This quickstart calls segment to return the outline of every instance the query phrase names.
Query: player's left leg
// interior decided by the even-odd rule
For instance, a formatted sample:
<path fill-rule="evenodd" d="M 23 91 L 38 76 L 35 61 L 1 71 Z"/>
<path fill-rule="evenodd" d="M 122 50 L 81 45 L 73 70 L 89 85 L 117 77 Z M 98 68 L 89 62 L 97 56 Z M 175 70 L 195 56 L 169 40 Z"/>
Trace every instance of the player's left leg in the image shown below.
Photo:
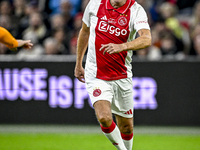
<path fill-rule="evenodd" d="M 111 107 L 112 113 L 115 114 L 116 119 L 118 127 L 121 133 L 121 136 L 127 149 L 128 150 L 132 150 L 133 140 L 133 108 L 134 110 L 133 101 L 133 93 L 132 86 L 133 88 L 132 82 L 132 78 L 126 78 L 124 79 L 116 80 L 113 88 L 115 92 Z"/>
<path fill-rule="evenodd" d="M 132 150 L 133 140 L 133 118 L 125 118 L 121 116 L 117 115 L 115 115 L 117 123 L 118 126 L 121 133 L 122 138 L 127 149 L 128 150 Z"/>

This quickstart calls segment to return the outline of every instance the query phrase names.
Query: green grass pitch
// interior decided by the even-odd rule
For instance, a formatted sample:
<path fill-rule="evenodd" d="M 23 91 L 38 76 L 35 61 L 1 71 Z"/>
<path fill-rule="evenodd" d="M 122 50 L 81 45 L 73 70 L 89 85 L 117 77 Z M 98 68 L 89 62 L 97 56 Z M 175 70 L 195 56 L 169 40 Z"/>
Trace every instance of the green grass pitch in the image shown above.
<path fill-rule="evenodd" d="M 74 134 L 70 133 L 0 133 L 0 150 L 114 150 L 116 149 L 107 139 L 103 134 L 97 133 L 87 134 L 89 133 L 77 134 L 79 133 Z M 134 143 L 133 150 L 200 150 L 200 135 L 173 135 L 163 134 L 159 135 L 155 134 L 135 134 L 134 139 Z"/>

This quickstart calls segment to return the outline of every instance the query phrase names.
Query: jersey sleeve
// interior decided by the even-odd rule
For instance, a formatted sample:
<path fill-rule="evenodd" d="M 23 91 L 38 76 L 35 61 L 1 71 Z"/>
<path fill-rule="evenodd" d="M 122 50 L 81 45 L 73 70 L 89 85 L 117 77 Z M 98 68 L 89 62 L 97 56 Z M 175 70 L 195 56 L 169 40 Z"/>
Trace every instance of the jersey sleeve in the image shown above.
<path fill-rule="evenodd" d="M 92 1 L 93 0 L 90 0 L 87 6 L 86 5 L 86 9 L 85 9 L 82 21 L 88 26 L 86 27 L 90 27 L 90 9 Z"/>
<path fill-rule="evenodd" d="M 144 9 L 140 6 L 138 10 L 136 18 L 134 22 L 134 27 L 136 31 L 139 31 L 141 29 L 149 29 L 150 31 L 150 27 L 149 27 L 147 15 Z"/>
<path fill-rule="evenodd" d="M 9 48 L 14 48 L 18 47 L 18 42 L 17 41 L 5 28 L 1 27 L 0 28 L 0 42 L 4 44 Z"/>

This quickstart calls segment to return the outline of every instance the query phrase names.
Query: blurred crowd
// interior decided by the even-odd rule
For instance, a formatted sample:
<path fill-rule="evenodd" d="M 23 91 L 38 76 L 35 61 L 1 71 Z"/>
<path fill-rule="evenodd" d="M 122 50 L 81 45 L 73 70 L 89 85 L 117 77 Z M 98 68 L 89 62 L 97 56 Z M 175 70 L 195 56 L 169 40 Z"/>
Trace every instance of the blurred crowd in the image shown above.
<path fill-rule="evenodd" d="M 18 52 L 12 52 L 4 45 L 0 43 L 0 54 L 14 54 L 20 57 L 26 57 L 27 55 L 36 56 L 45 54 L 50 55 L 58 54 L 61 55 L 71 55 L 76 54 L 77 37 L 81 26 L 83 13 L 89 0 L 0 0 L 0 25 L 10 31 L 13 36 L 17 39 L 30 39 L 35 46 L 30 50 L 25 50 L 21 48 Z M 148 20 L 151 27 L 152 39 L 152 46 L 145 49 L 134 52 L 134 54 L 140 58 L 147 58 L 153 60 L 159 59 L 164 56 L 171 57 L 184 58 L 191 55 L 200 56 L 200 0 L 135 0 L 143 6 L 147 13 L 149 20 Z"/>

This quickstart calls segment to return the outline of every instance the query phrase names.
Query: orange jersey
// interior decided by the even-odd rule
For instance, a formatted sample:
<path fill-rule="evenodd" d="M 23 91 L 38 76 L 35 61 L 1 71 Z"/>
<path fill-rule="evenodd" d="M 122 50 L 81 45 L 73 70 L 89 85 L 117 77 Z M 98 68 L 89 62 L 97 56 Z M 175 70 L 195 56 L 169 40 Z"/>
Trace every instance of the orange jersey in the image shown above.
<path fill-rule="evenodd" d="M 5 28 L 1 27 L 0 28 L 0 42 L 4 44 L 9 48 L 14 48 L 18 47 L 18 42 L 17 41 Z"/>

